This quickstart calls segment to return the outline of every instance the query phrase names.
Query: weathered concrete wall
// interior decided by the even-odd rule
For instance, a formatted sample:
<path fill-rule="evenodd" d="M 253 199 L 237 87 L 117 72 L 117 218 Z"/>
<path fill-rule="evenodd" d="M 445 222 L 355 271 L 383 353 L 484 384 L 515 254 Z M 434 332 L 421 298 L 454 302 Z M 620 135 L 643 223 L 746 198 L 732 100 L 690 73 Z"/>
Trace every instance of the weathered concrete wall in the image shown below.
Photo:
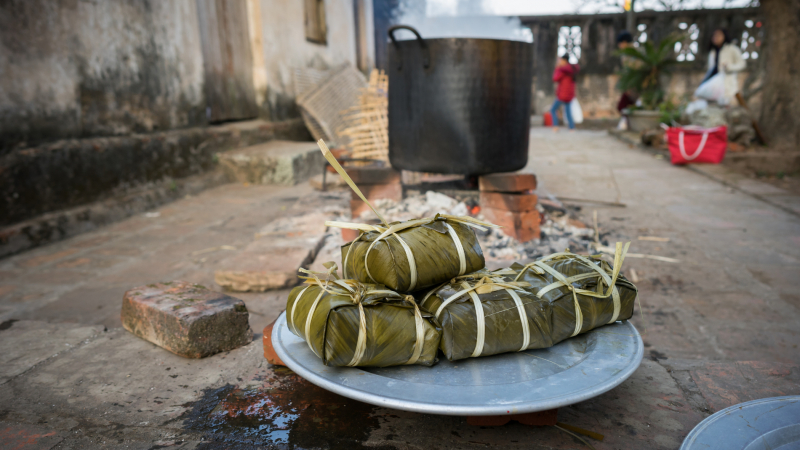
<path fill-rule="evenodd" d="M 203 91 L 203 64 L 195 1 L 58 0 L 8 0 L 0 3 L 0 154 L 7 153 L 9 149 L 61 138 L 120 135 L 190 126 L 205 123 L 205 101 Z"/>
<path fill-rule="evenodd" d="M 184 180 L 201 176 L 216 166 L 216 153 L 277 138 L 309 141 L 310 137 L 301 119 L 282 120 L 296 115 L 292 68 L 300 66 L 333 66 L 356 61 L 353 0 L 326 0 L 328 45 L 313 44 L 305 40 L 303 0 L 247 0 L 247 22 L 243 21 L 258 52 L 253 59 L 253 82 L 262 111 L 273 120 L 208 126 L 205 68 L 196 0 L 8 0 L 0 2 L 0 257 L 56 240 L 137 212 L 194 189 L 181 189 Z M 186 182 L 200 189 L 204 183 Z"/>
<path fill-rule="evenodd" d="M 298 116 L 299 114 L 294 103 L 296 93 L 293 81 L 293 69 L 297 67 L 313 67 L 319 69 L 334 67 L 346 62 L 356 64 L 356 42 L 354 8 L 353 0 L 325 0 L 327 28 L 327 45 L 307 42 L 305 37 L 304 20 L 304 2 L 299 0 L 261 0 L 260 6 L 264 59 L 266 65 L 267 81 L 266 106 L 270 118 L 274 120 Z"/>
<path fill-rule="evenodd" d="M 185 194 L 203 189 L 191 177 L 206 174 L 217 166 L 218 153 L 275 139 L 308 141 L 312 139 L 300 118 L 279 122 L 255 121 L 233 122 L 215 126 L 196 127 L 145 134 L 57 141 L 14 152 L 0 159 L 0 257 L 70 236 L 152 208 Z"/>
<path fill-rule="evenodd" d="M 281 122 L 234 122 L 222 127 L 200 127 L 146 134 L 57 141 L 11 153 L 0 160 L 0 226 L 6 225 L 48 212 L 76 206 L 103 198 L 122 194 L 140 184 L 195 175 L 216 167 L 216 153 L 268 141 L 276 137 L 291 140 L 310 140 L 306 130 L 300 119 Z"/>

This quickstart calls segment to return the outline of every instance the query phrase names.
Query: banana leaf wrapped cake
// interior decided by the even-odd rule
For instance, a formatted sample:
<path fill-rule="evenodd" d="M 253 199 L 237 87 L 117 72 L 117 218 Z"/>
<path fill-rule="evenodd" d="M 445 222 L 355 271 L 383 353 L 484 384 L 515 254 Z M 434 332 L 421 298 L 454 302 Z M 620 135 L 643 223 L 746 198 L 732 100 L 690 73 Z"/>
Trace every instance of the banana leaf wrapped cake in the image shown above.
<path fill-rule="evenodd" d="M 326 222 L 330 225 L 361 230 L 359 237 L 342 247 L 343 276 L 364 282 L 382 284 L 391 289 L 402 292 L 410 292 L 439 284 L 454 277 L 477 271 L 485 266 L 484 256 L 472 227 L 484 228 L 492 225 L 472 218 L 438 214 L 434 217 L 390 224 L 386 226 Z"/>
<path fill-rule="evenodd" d="M 328 273 L 317 273 L 300 269 L 311 276 L 305 277 L 305 284 L 294 288 L 290 293 L 286 309 L 286 319 L 289 330 L 306 341 L 310 348 L 326 365 L 339 366 L 371 366 L 382 367 L 407 364 L 432 365 L 437 361 L 436 357 L 441 336 L 441 328 L 431 314 L 419 307 L 411 296 L 399 294 L 380 285 L 366 284 L 353 280 L 337 279 L 335 263 L 327 263 Z"/>
<path fill-rule="evenodd" d="M 557 253 L 544 257 L 525 266 L 516 263 L 510 267 L 516 274 L 513 279 L 530 283 L 533 294 L 550 304 L 552 313 L 551 330 L 554 344 L 568 338 L 620 320 L 626 320 L 632 317 L 638 292 L 636 286 L 619 273 L 630 244 L 617 243 L 613 266 L 598 257 L 577 255 L 567 252 Z"/>
<path fill-rule="evenodd" d="M 442 325 L 443 333 L 440 348 L 449 360 L 549 347 L 568 338 L 609 323 L 631 318 L 637 294 L 637 288 L 619 273 L 628 245 L 623 248 L 620 242 L 617 246 L 614 267 L 596 257 L 586 257 L 566 252 L 551 255 L 524 266 L 516 263 L 509 268 L 491 272 L 483 271 L 457 278 L 432 290 L 419 300 L 420 305 L 432 312 Z"/>
<path fill-rule="evenodd" d="M 549 347 L 553 345 L 550 326 L 550 305 L 538 299 L 532 292 L 527 282 L 509 281 L 506 276 L 516 275 L 508 269 L 491 272 L 484 270 L 457 278 L 431 291 L 420 300 L 421 306 L 433 312 L 442 325 L 443 335 L 440 348 L 450 361 L 467 358 Z"/>
<path fill-rule="evenodd" d="M 327 226 L 360 230 L 358 238 L 342 247 L 343 278 L 351 278 L 364 283 L 380 284 L 399 292 L 409 292 L 437 285 L 455 277 L 482 269 L 486 263 L 473 228 L 484 230 L 495 225 L 466 216 L 455 216 L 438 214 L 434 217 L 400 222 L 388 223 L 364 196 L 330 151 L 323 141 L 319 139 L 318 144 L 325 158 L 351 188 L 372 210 L 381 221 L 383 225 L 357 224 L 331 221 L 325 222 Z"/>

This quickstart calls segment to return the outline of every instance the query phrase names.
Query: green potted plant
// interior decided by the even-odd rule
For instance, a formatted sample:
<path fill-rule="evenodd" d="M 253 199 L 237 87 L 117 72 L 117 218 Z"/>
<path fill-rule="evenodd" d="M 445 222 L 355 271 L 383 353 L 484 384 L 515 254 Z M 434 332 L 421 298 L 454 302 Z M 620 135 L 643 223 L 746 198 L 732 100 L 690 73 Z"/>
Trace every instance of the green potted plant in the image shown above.
<path fill-rule="evenodd" d="M 658 105 L 659 117 L 659 122 L 671 126 L 676 126 L 681 125 L 681 118 L 686 107 L 685 101 L 682 101 L 678 98 L 674 96 L 668 96 Z"/>
<path fill-rule="evenodd" d="M 624 91 L 632 91 L 637 93 L 641 102 L 641 107 L 631 107 L 628 112 L 628 119 L 631 131 L 641 131 L 658 127 L 662 113 L 658 108 L 665 96 L 665 87 L 671 67 L 677 63 L 673 50 L 675 43 L 681 40 L 681 35 L 673 34 L 663 39 L 656 45 L 649 41 L 645 42 L 638 48 L 630 47 L 619 50 L 615 53 L 623 57 L 623 67 L 619 74 L 618 88 Z"/>

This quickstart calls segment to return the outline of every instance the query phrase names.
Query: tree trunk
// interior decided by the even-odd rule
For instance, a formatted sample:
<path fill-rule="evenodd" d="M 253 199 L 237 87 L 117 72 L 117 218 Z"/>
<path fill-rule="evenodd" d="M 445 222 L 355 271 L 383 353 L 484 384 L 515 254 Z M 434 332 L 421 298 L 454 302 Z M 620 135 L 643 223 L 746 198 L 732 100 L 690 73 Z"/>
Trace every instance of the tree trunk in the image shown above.
<path fill-rule="evenodd" d="M 772 149 L 784 151 L 800 151 L 800 54 L 800 42 L 800 1 L 792 0 L 761 0 L 761 9 L 766 27 L 765 72 L 760 117 L 759 121 Z"/>

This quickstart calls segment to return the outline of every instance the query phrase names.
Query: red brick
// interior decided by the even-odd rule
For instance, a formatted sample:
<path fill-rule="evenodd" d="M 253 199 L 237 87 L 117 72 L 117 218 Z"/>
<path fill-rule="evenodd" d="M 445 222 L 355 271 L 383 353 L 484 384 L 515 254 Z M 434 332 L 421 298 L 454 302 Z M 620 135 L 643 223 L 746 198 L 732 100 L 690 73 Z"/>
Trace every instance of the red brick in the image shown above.
<path fill-rule="evenodd" d="M 364 185 L 385 184 L 400 183 L 401 177 L 400 172 L 395 170 L 390 167 L 377 168 L 373 167 L 348 167 L 344 169 L 351 178 L 360 188 Z"/>
<path fill-rule="evenodd" d="M 402 200 L 402 185 L 399 181 L 395 183 L 366 185 L 359 186 L 361 191 L 368 200 L 372 201 L 380 199 L 390 199 L 398 202 Z M 351 200 L 350 204 L 351 210 L 351 214 L 354 219 L 358 219 L 364 211 L 370 211 L 369 207 L 356 193 L 351 191 Z"/>
<path fill-rule="evenodd" d="M 359 231 L 350 229 L 342 228 L 341 231 L 342 235 L 342 239 L 346 242 L 350 242 L 357 238 L 359 234 Z"/>
<path fill-rule="evenodd" d="M 500 231 L 508 236 L 510 236 L 521 242 L 526 242 L 540 237 L 540 217 L 538 211 L 534 210 L 525 212 L 515 212 L 490 208 L 482 208 L 481 212 L 488 221 L 502 227 Z"/>
<path fill-rule="evenodd" d="M 379 199 L 390 199 L 396 201 L 402 201 L 402 186 L 398 181 L 397 183 L 379 184 L 359 186 L 359 188 L 364 196 L 371 201 Z M 353 201 L 354 200 L 360 200 L 360 197 L 353 191 L 351 191 Z"/>
<path fill-rule="evenodd" d="M 537 195 L 533 194 L 520 194 L 493 192 L 480 192 L 480 204 L 482 208 L 490 208 L 511 211 L 517 211 L 521 212 L 534 210 L 536 206 L 538 199 Z"/>
<path fill-rule="evenodd" d="M 510 173 L 501 173 L 482 176 L 479 179 L 479 187 L 481 191 L 494 192 L 524 192 L 536 189 L 537 185 L 536 175 L 532 174 Z"/>
<path fill-rule="evenodd" d="M 359 220 L 362 213 L 366 211 L 370 211 L 369 207 L 366 203 L 361 200 L 351 200 L 350 203 L 351 213 L 351 217 L 355 220 Z"/>
<path fill-rule="evenodd" d="M 234 349 L 252 342 L 253 333 L 249 326 L 249 314 L 243 301 L 198 285 L 182 281 L 175 281 L 167 283 L 157 283 L 132 289 L 125 293 L 123 299 L 121 319 L 124 328 L 135 335 L 181 356 L 189 358 L 202 358 L 221 352 Z"/>
<path fill-rule="evenodd" d="M 362 213 L 369 212 L 364 220 L 373 219 L 377 220 L 377 217 L 367 204 L 361 200 L 350 200 L 351 217 L 357 221 L 362 222 L 361 217 Z"/>
<path fill-rule="evenodd" d="M 266 326 L 263 331 L 262 342 L 263 342 L 264 356 L 270 364 L 276 365 L 285 366 L 285 365 L 275 352 L 272 342 L 272 332 L 276 321 L 274 321 Z"/>
<path fill-rule="evenodd" d="M 556 425 L 557 421 L 557 415 L 558 409 L 549 410 L 523 414 L 512 415 L 512 419 L 522 424 L 532 426 L 541 426 Z"/>

